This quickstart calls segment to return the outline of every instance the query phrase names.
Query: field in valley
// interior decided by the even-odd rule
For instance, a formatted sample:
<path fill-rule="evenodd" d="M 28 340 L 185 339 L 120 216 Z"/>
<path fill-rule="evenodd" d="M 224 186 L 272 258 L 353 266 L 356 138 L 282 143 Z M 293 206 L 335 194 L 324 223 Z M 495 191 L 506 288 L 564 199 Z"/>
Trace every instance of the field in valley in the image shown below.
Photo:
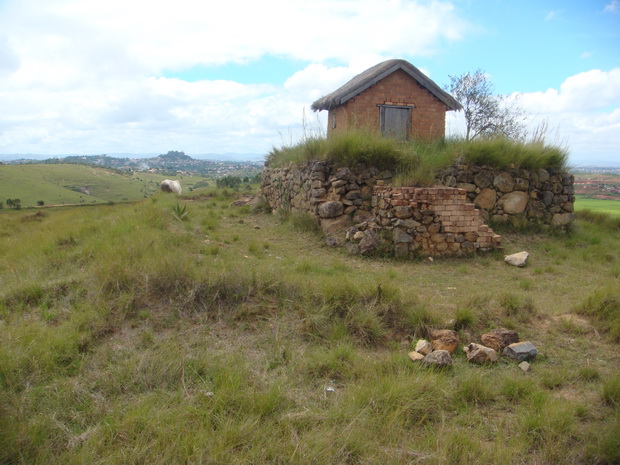
<path fill-rule="evenodd" d="M 37 211 L 0 210 L 0 463 L 125 464 L 315 463 L 414 464 L 608 464 L 620 462 L 620 237 L 617 221 L 578 219 L 571 235 L 503 233 L 503 251 L 467 258 L 406 261 L 348 256 L 344 250 L 329 248 L 305 216 L 268 214 L 262 206 L 232 206 L 237 192 L 207 188 L 180 199 L 163 193 L 136 203 Z M 416 365 L 406 357 L 417 339 L 435 328 L 456 328 L 463 346 L 493 327 L 513 328 L 540 351 L 528 374 L 506 359 L 492 366 L 469 365 L 460 347 L 453 355 L 454 368 L 441 372 Z M 503 254 L 523 250 L 531 252 L 527 268 L 514 268 L 503 263 Z"/>

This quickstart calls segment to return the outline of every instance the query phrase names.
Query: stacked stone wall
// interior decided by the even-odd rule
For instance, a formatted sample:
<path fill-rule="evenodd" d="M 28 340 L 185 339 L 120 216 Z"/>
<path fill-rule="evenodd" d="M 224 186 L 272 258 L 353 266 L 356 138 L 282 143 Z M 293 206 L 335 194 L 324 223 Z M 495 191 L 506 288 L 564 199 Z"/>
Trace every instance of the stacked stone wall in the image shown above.
<path fill-rule="evenodd" d="M 313 161 L 299 167 L 293 165 L 281 168 L 265 167 L 262 176 L 262 193 L 272 209 L 307 212 L 315 216 L 330 243 L 334 245 L 347 245 L 352 252 L 366 254 L 378 248 L 401 257 L 418 253 L 434 256 L 467 254 L 480 250 L 490 250 L 500 245 L 500 239 L 484 222 L 510 222 L 516 225 L 533 222 L 567 229 L 572 219 L 574 197 L 573 176 L 552 169 L 531 171 L 512 168 L 503 170 L 483 166 L 455 165 L 438 173 L 437 182 L 444 185 L 431 188 L 390 187 L 392 176 L 390 171 L 361 165 L 353 167 L 337 167 L 325 161 Z"/>
<path fill-rule="evenodd" d="M 456 164 L 439 172 L 437 176 L 438 184 L 465 189 L 469 201 L 479 208 L 484 219 L 493 223 L 504 223 L 509 222 L 517 226 L 532 223 L 563 228 L 568 228 L 573 218 L 574 204 L 574 176 L 552 168 L 546 169 L 530 170 L 515 168 L 498 169 L 487 166 Z"/>

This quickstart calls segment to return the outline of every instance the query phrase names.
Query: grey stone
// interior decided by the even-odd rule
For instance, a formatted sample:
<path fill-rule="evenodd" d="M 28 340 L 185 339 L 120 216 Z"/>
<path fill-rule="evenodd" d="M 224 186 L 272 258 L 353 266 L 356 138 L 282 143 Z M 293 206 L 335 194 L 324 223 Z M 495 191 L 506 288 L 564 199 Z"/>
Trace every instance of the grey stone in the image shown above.
<path fill-rule="evenodd" d="M 394 214 L 397 218 L 402 219 L 407 219 L 412 217 L 412 211 L 411 207 L 407 206 L 396 206 L 394 209 Z"/>
<path fill-rule="evenodd" d="M 535 359 L 538 353 L 536 347 L 529 341 L 520 342 L 511 344 L 504 348 L 502 354 L 506 357 L 521 361 L 529 361 Z"/>
<path fill-rule="evenodd" d="M 322 203 L 319 207 L 319 214 L 321 218 L 331 218 L 336 217 L 342 215 L 344 208 L 343 203 L 336 201 L 327 201 L 329 202 Z"/>
<path fill-rule="evenodd" d="M 487 188 L 492 184 L 494 178 L 493 174 L 487 171 L 482 171 L 474 175 L 474 182 L 478 187 L 482 189 Z"/>
<path fill-rule="evenodd" d="M 514 179 L 510 174 L 506 172 L 502 172 L 495 177 L 493 181 L 493 185 L 498 188 L 502 192 L 511 192 L 514 187 Z"/>
<path fill-rule="evenodd" d="M 435 367 L 440 368 L 450 367 L 453 363 L 449 351 L 445 350 L 435 350 L 429 354 L 424 357 L 421 361 L 423 365 Z"/>
<path fill-rule="evenodd" d="M 537 173 L 539 178 L 540 182 L 544 182 L 548 181 L 550 176 L 548 172 L 547 171 L 543 169 L 539 169 Z"/>
<path fill-rule="evenodd" d="M 364 255 L 367 255 L 374 251 L 379 245 L 379 241 L 371 236 L 366 236 L 360 241 L 359 245 L 360 253 Z"/>
<path fill-rule="evenodd" d="M 406 232 L 399 228 L 395 228 L 393 231 L 393 241 L 396 243 L 408 243 L 413 242 L 413 237 L 406 233 Z"/>
<path fill-rule="evenodd" d="M 571 223 L 571 222 L 573 218 L 573 213 L 557 213 L 553 215 L 553 217 L 551 223 L 554 226 L 565 226 Z"/>
<path fill-rule="evenodd" d="M 326 244 L 331 247 L 337 247 L 340 245 L 340 241 L 336 237 L 332 236 L 327 236 L 326 239 Z"/>

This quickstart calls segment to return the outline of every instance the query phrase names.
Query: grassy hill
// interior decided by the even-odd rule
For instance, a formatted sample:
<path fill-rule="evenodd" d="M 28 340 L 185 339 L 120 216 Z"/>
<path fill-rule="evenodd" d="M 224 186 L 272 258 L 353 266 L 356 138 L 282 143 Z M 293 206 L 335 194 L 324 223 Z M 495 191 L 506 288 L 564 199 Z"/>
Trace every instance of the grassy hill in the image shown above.
<path fill-rule="evenodd" d="M 461 259 L 402 261 L 348 256 L 344 250 L 328 248 L 305 217 L 274 215 L 234 205 L 227 191 L 200 190 L 183 199 L 161 194 L 137 203 L 36 211 L 0 210 L 0 464 L 172 464 L 362 463 L 367 464 L 561 464 L 620 463 L 620 240 L 617 221 L 580 219 L 572 235 L 504 235 L 505 253 L 529 250 L 530 261 L 525 269 L 506 266 L 501 252 Z M 433 328 L 456 327 L 463 345 L 493 327 L 513 328 L 540 349 L 529 373 L 504 360 L 492 366 L 469 365 L 459 347 L 451 370 L 437 371 L 414 364 L 406 357 L 416 340 Z M 186 207 L 185 221 L 180 221 L 178 202 Z"/>
<path fill-rule="evenodd" d="M 131 176 L 121 174 L 107 169 L 73 164 L 32 164 L 30 165 L 0 165 L 0 201 L 5 201 L 9 198 L 20 198 L 22 207 L 35 206 L 40 199 L 47 205 L 76 204 L 84 203 L 89 204 L 136 200 L 148 197 L 159 190 L 159 184 L 166 176 L 137 172 Z M 186 177 L 180 180 L 184 189 L 191 187 L 195 184 L 208 181 L 206 177 Z"/>

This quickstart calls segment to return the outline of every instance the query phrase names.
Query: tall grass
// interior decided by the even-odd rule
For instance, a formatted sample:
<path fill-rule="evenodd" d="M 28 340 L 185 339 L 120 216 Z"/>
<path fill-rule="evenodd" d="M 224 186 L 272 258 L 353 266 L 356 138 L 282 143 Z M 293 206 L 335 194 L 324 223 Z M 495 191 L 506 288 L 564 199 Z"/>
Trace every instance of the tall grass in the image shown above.
<path fill-rule="evenodd" d="M 368 165 L 390 170 L 396 175 L 395 184 L 400 185 L 432 185 L 437 170 L 447 167 L 458 159 L 462 162 L 499 168 L 507 168 L 511 167 L 533 169 L 545 168 L 566 169 L 568 155 L 566 150 L 557 146 L 547 145 L 540 141 L 522 142 L 501 138 L 466 141 L 459 139 L 451 139 L 427 143 L 416 141 L 400 142 L 390 138 L 386 138 L 370 131 L 356 130 L 344 133 L 336 133 L 328 137 L 313 136 L 305 138 L 297 144 L 272 149 L 267 158 L 267 164 L 273 166 L 283 166 L 290 163 L 299 164 L 315 160 L 325 160 L 339 166 Z"/>
<path fill-rule="evenodd" d="M 99 463 L 114 464 L 221 463 L 617 463 L 619 388 L 615 344 L 607 337 L 591 337 L 592 332 L 569 334 L 575 342 L 566 344 L 567 334 L 546 323 L 556 314 L 567 311 L 566 302 L 587 298 L 588 317 L 603 328 L 608 322 L 606 302 L 614 300 L 620 254 L 617 238 L 603 226 L 579 220 L 580 228 L 569 237 L 507 237 L 507 247 L 518 250 L 526 244 L 542 270 L 552 265 L 553 272 L 507 268 L 500 257 L 437 262 L 397 262 L 346 256 L 322 244 L 310 230 L 311 224 L 277 223 L 272 216 L 230 207 L 228 194 L 196 196 L 186 221 L 177 221 L 170 212 L 178 199 L 168 195 L 135 204 L 54 211 L 37 221 L 25 220 L 29 212 L 0 211 L 0 463 Z M 406 356 L 417 339 L 432 330 L 455 324 L 464 344 L 501 325 L 512 320 L 521 337 L 543 345 L 530 373 L 523 373 L 510 361 L 484 367 L 468 364 L 461 350 L 454 352 L 451 372 L 437 372 L 412 363 Z M 580 287 L 574 285 L 574 270 L 579 270 Z M 518 287 L 525 278 L 536 284 Z"/>

